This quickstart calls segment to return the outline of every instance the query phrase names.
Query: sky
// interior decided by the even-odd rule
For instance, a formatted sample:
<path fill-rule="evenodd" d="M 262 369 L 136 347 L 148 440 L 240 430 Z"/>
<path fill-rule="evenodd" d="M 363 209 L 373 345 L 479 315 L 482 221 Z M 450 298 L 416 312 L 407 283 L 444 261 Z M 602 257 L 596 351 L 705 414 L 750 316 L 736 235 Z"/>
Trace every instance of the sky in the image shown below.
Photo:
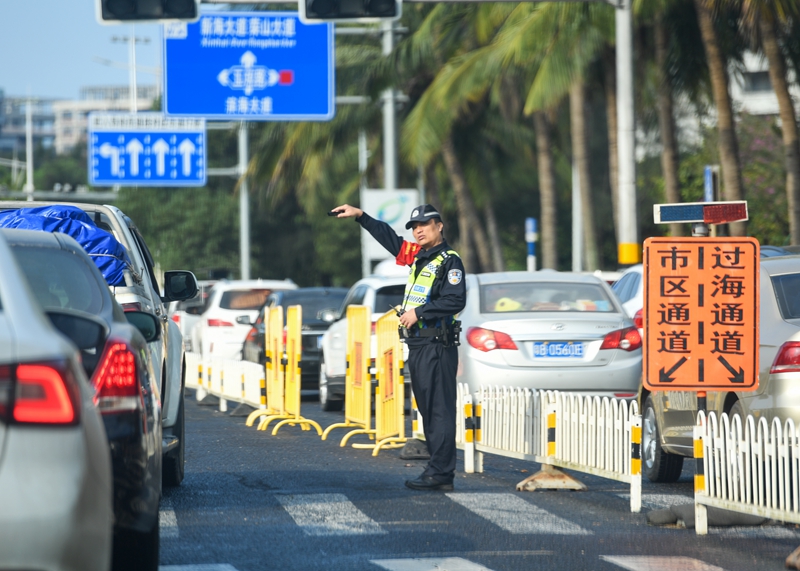
<path fill-rule="evenodd" d="M 98 24 L 95 14 L 95 0 L 0 0 L 0 89 L 8 96 L 30 96 L 64 99 L 77 99 L 81 86 L 128 85 L 128 43 L 111 43 L 114 36 L 130 36 L 132 26 L 127 24 L 110 26 Z M 136 37 L 149 38 L 149 44 L 137 44 L 137 67 L 160 68 L 160 26 L 153 24 L 137 24 L 135 28 Z M 141 69 L 137 75 L 137 84 L 157 84 L 157 76 Z M 122 65 L 122 69 L 99 63 L 97 57 Z"/>

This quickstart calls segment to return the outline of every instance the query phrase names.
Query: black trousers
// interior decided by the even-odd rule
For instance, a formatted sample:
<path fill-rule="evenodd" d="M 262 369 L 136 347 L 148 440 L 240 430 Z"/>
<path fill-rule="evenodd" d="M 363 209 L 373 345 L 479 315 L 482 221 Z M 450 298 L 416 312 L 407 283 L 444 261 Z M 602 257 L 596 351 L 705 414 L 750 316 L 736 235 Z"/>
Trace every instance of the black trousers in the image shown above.
<path fill-rule="evenodd" d="M 409 343 L 408 364 L 412 388 L 422 420 L 426 442 L 431 457 L 423 474 L 446 483 L 452 483 L 456 465 L 456 413 L 457 391 L 456 375 L 458 366 L 458 352 L 456 346 L 446 347 L 439 341 L 433 339 L 420 342 L 415 340 Z"/>

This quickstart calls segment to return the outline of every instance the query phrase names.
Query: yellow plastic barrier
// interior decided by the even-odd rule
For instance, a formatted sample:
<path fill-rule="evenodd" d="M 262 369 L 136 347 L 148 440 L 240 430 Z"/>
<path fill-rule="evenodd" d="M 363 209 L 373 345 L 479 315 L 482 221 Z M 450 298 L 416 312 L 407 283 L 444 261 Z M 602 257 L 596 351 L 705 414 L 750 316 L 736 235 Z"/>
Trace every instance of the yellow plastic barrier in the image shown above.
<path fill-rule="evenodd" d="M 352 305 L 347 307 L 347 344 L 346 348 L 347 364 L 345 383 L 345 422 L 332 424 L 326 428 L 322 435 L 324 441 L 333 429 L 340 428 L 356 428 L 346 434 L 339 445 L 344 447 L 351 436 L 358 434 L 367 434 L 373 437 L 375 432 L 371 427 L 371 379 L 369 371 L 371 355 L 371 315 L 369 307 Z"/>
<path fill-rule="evenodd" d="M 272 431 L 272 435 L 276 435 L 281 426 L 288 425 L 293 426 L 299 424 L 303 430 L 309 430 L 312 425 L 317 431 L 318 435 L 322 435 L 322 429 L 315 421 L 301 417 L 301 369 L 302 347 L 302 306 L 290 306 L 287 310 L 287 318 L 286 351 L 287 361 L 285 373 L 284 394 L 284 409 L 286 418 L 277 424 Z"/>
<path fill-rule="evenodd" d="M 267 368 L 266 372 L 267 396 L 267 415 L 262 417 L 257 430 L 266 430 L 269 423 L 273 420 L 281 420 L 289 417 L 285 408 L 285 371 L 287 360 L 283 339 L 283 306 L 278 306 L 270 309 L 267 315 L 265 337 L 267 352 Z"/>
<path fill-rule="evenodd" d="M 253 411 L 248 417 L 246 421 L 246 426 L 253 426 L 256 419 L 260 417 L 263 419 L 271 415 L 282 413 L 282 389 L 277 388 L 278 381 L 272 377 L 280 368 L 280 362 L 276 363 L 273 355 L 282 355 L 282 345 L 277 349 L 278 353 L 273 353 L 272 350 L 270 332 L 270 308 L 265 308 L 264 322 L 265 328 L 265 377 L 262 389 L 261 405 L 258 410 Z M 276 338 L 278 343 L 282 344 L 282 315 L 280 333 Z M 275 395 L 273 399 L 269 399 L 269 388 L 274 386 Z M 278 408 L 272 407 L 273 401 Z M 277 309 L 282 311 L 282 307 Z"/>
<path fill-rule="evenodd" d="M 403 347 L 398 334 L 399 319 L 394 312 L 388 312 L 378 320 L 376 325 L 377 345 L 376 363 L 378 382 L 378 389 L 376 395 L 376 442 L 372 455 L 376 457 L 381 449 L 402 447 L 406 441 L 405 432 L 404 406 Z"/>

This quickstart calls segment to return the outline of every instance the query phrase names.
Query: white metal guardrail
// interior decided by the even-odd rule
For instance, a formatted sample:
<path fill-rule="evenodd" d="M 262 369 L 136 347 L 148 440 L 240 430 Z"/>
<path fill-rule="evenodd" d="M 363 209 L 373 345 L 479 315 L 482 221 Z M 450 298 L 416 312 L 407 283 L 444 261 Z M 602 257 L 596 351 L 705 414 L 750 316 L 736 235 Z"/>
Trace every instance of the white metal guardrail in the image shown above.
<path fill-rule="evenodd" d="M 724 413 L 718 419 L 714 411 L 706 415 L 700 410 L 694 432 L 694 446 L 696 462 L 695 491 L 696 534 L 707 534 L 707 515 L 705 506 L 711 506 L 736 512 L 765 517 L 785 522 L 800 523 L 800 430 L 790 418 L 783 423 L 776 417 L 770 425 L 763 416 L 757 421 L 750 415 L 743 422 L 737 414 L 731 419 Z"/>
<path fill-rule="evenodd" d="M 266 408 L 265 375 L 265 367 L 254 362 L 216 359 L 203 360 L 201 354 L 188 352 L 185 354 L 186 364 L 185 387 L 197 389 L 197 399 L 200 400 L 209 394 L 220 398 L 219 411 L 226 411 L 228 401 L 246 404 L 256 408 Z"/>

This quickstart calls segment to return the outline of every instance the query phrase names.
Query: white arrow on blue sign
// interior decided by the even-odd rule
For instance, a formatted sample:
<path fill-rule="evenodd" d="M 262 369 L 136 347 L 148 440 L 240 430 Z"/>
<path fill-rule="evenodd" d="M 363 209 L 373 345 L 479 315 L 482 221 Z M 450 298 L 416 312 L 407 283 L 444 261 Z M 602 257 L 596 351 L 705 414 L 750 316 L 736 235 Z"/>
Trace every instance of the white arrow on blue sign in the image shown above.
<path fill-rule="evenodd" d="M 197 23 L 176 22 L 163 25 L 163 98 L 165 114 L 198 117 L 217 120 L 275 121 L 327 121 L 335 116 L 335 99 L 334 32 L 333 24 L 305 24 L 300 21 L 296 12 L 215 12 L 204 13 Z"/>
<path fill-rule="evenodd" d="M 206 157 L 206 127 L 204 119 L 190 118 L 168 118 L 159 113 L 90 113 L 89 118 L 88 138 L 89 184 L 96 186 L 204 186 L 207 180 Z"/>

